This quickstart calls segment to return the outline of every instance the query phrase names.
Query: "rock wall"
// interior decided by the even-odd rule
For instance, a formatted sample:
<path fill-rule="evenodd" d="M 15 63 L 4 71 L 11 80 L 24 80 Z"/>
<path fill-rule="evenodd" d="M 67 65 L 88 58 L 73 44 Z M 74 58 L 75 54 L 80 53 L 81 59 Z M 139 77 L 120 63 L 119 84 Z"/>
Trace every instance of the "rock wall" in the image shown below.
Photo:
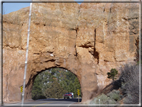
<path fill-rule="evenodd" d="M 31 98 L 31 92 L 32 86 L 34 79 L 38 73 L 50 68 L 55 67 L 61 67 L 69 70 L 77 76 L 80 82 L 81 86 L 81 91 L 83 96 L 81 101 L 85 101 L 93 97 L 97 94 L 98 90 L 100 90 L 111 82 L 111 80 L 107 79 L 107 72 L 109 72 L 111 68 L 115 68 L 119 70 L 119 66 L 120 67 L 127 63 L 134 63 L 136 58 L 135 56 L 136 52 L 136 48 L 135 42 L 139 35 L 139 4 L 137 3 L 83 3 L 80 5 L 76 3 L 33 3 L 32 9 L 30 38 L 29 45 L 28 65 L 27 70 L 26 89 L 25 94 L 25 98 L 27 99 Z M 27 39 L 28 21 L 29 7 L 27 7 L 15 12 L 13 12 L 3 16 L 3 83 L 3 94 L 4 102 L 14 101 L 21 100 L 20 86 L 23 85 L 23 78 L 25 62 L 26 46 Z"/>

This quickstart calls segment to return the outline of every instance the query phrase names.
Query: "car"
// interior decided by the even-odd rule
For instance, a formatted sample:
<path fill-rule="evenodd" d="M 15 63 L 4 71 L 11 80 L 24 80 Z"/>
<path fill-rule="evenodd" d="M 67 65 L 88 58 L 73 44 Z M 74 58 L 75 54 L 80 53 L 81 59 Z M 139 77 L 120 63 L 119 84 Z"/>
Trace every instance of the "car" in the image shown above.
<path fill-rule="evenodd" d="M 73 93 L 71 92 L 67 92 L 69 93 L 64 94 L 64 99 L 73 99 Z"/>

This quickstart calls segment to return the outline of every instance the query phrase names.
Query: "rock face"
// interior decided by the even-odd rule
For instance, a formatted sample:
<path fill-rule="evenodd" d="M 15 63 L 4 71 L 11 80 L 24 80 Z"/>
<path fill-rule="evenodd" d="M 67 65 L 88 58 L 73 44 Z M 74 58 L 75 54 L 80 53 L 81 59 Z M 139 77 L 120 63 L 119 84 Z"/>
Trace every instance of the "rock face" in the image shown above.
<path fill-rule="evenodd" d="M 110 83 L 112 81 L 107 78 L 107 71 L 108 73 L 112 67 L 118 69 L 126 63 L 134 63 L 136 51 L 136 47 L 135 42 L 139 35 L 139 3 L 113 3 L 83 3 L 80 5 L 76 3 L 33 3 L 32 8 L 31 25 L 28 60 L 27 73 L 26 85 L 25 98 L 27 99 L 31 98 L 31 93 L 32 85 L 36 76 L 41 72 L 47 69 L 54 67 L 61 67 L 69 70 L 77 76 L 80 82 L 81 86 L 81 91 L 83 96 L 81 101 L 85 101 L 90 99 L 96 95 L 98 90 L 100 90 Z M 21 100 L 20 86 L 23 85 L 23 78 L 25 62 L 28 22 L 29 7 L 27 7 L 15 12 L 3 16 L 3 97 L 4 102 Z"/>

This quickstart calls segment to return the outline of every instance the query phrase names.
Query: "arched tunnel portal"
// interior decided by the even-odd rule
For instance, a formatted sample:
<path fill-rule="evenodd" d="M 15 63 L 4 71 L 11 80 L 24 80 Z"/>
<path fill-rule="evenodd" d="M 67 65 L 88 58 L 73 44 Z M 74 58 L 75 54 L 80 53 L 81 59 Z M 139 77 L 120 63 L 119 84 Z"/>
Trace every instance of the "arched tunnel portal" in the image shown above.
<path fill-rule="evenodd" d="M 33 100 L 42 99 L 49 99 L 53 98 L 58 99 L 74 99 L 72 100 L 77 101 L 76 98 L 80 97 L 80 102 L 81 100 L 82 95 L 81 92 L 80 93 L 81 89 L 80 83 L 76 75 L 70 71 L 65 68 L 57 67 L 54 67 L 47 69 L 37 73 L 38 74 L 33 77 L 34 82 L 32 82 L 32 88 L 31 95 Z M 71 97 L 69 96 L 63 96 L 67 93 L 73 93 Z M 79 89 L 79 93 L 78 91 Z"/>
<path fill-rule="evenodd" d="M 83 67 L 82 64 L 77 63 L 77 59 L 73 56 L 71 56 L 67 59 L 61 58 L 55 58 L 55 60 L 53 54 L 50 54 L 50 55 L 52 59 L 47 60 L 41 63 L 42 62 L 36 63 L 33 61 L 29 62 L 28 67 L 27 77 L 26 84 L 25 95 L 25 99 L 31 99 L 31 93 L 32 87 L 34 80 L 34 79 L 37 75 L 43 71 L 47 70 L 48 69 L 57 67 L 60 68 L 64 68 L 68 70 L 77 76 L 78 79 L 80 83 L 81 87 L 82 97 L 82 101 L 84 101 L 88 100 L 94 96 L 94 94 L 97 90 L 97 85 L 95 73 L 93 68 L 92 71 L 91 70 L 87 64 L 83 64 L 85 65 Z M 90 72 L 86 72 L 88 69 Z M 86 77 L 89 76 L 89 78 Z"/>

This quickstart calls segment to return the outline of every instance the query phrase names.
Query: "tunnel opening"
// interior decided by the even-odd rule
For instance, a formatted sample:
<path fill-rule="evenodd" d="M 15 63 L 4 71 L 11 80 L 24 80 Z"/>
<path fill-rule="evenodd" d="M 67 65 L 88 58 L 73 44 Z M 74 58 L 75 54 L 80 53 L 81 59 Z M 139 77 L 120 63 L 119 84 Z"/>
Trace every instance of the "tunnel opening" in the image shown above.
<path fill-rule="evenodd" d="M 81 92 L 81 88 L 80 83 L 76 75 L 70 71 L 64 68 L 54 67 L 55 68 L 50 68 L 40 72 L 36 75 L 34 77 L 31 94 L 31 98 L 34 100 L 43 99 L 58 99 L 63 100 L 70 99 L 74 99 L 74 101 L 78 99 L 81 101 L 81 96 L 82 98 Z M 77 90 L 80 90 L 80 93 L 77 92 Z"/>

